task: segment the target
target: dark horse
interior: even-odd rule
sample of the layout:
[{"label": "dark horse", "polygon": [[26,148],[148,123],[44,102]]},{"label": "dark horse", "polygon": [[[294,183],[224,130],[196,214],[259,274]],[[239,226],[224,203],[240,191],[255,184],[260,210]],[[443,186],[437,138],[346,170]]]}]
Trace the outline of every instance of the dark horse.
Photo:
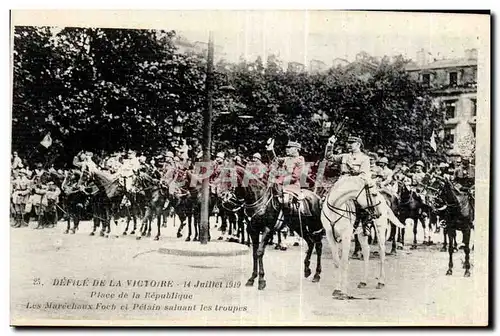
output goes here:
[{"label": "dark horse", "polygon": [[[72,169],[70,172],[66,172],[66,177],[63,182],[61,187],[66,210],[67,229],[63,232],[66,234],[70,233],[73,234],[79,229],[79,222],[83,219],[86,205],[88,203],[89,195],[84,189],[77,185],[80,178],[81,172]],[[73,220],[73,226],[71,229],[71,220]]]},{"label": "dark horse", "polygon": [[[417,195],[415,191],[409,189],[406,184],[401,181],[398,181],[398,194],[399,201],[398,214],[398,218],[403,224],[407,218],[413,219],[413,240],[412,249],[417,249],[417,238],[416,240],[418,223],[420,220],[425,230],[425,219],[429,213],[427,210],[428,206],[425,205],[421,198]],[[398,241],[404,246],[405,229],[401,228],[398,234]],[[393,250],[395,244],[393,241]]]},{"label": "dark horse", "polygon": [[309,244],[304,261],[304,276],[308,277],[311,273],[309,266],[313,248],[316,247],[318,261],[313,281],[316,282],[320,280],[322,245],[321,241],[323,230],[320,218],[321,205],[320,198],[311,191],[303,190],[303,199],[299,201],[294,200],[289,204],[283,204],[283,194],[274,184],[266,183],[265,179],[248,181],[245,178],[246,170],[236,165],[235,170],[237,177],[237,185],[234,189],[234,198],[242,201],[245,215],[248,219],[247,230],[252,242],[253,270],[251,277],[247,281],[246,286],[253,286],[256,277],[258,276],[258,290],[266,288],[266,283],[263,262],[265,247],[275,231],[282,229],[285,222],[290,228],[299,234]]},{"label": "dark horse", "polygon": [[470,238],[474,220],[474,202],[473,198],[470,194],[456,190],[450,181],[446,179],[439,194],[437,202],[443,206],[436,210],[444,221],[450,243],[448,248],[449,256],[449,263],[446,275],[452,275],[453,263],[453,258],[454,248],[451,242],[455,239],[457,230],[461,231],[463,235],[463,239],[465,258],[464,266],[465,270],[464,277],[470,277]]},{"label": "dark horse", "polygon": [[161,233],[161,221],[163,213],[163,208],[165,203],[168,199],[168,190],[160,184],[160,179],[145,172],[138,172],[134,184],[137,194],[143,194],[146,201],[146,210],[142,221],[141,228],[138,233],[136,239],[141,239],[141,236],[150,235],[152,222],[155,217],[157,221],[157,233],[154,240],[159,240]]},{"label": "dark horse", "polygon": [[93,230],[90,235],[94,235],[97,228],[101,222],[101,236],[108,237],[110,233],[110,225],[111,217],[114,217],[118,210],[121,202],[125,193],[124,187],[120,185],[118,178],[112,174],[95,169],[91,173],[87,172],[83,174],[88,176],[89,182],[97,187],[98,191],[93,195],[91,199],[94,223]]}]

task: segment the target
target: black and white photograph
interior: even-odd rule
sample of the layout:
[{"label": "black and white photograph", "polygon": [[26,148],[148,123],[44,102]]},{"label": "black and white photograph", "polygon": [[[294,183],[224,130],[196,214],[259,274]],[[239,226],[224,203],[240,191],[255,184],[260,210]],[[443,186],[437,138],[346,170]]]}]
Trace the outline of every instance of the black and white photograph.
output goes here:
[{"label": "black and white photograph", "polygon": [[11,14],[10,209],[10,324],[18,326],[487,326],[489,322],[488,260],[490,209],[490,14],[314,10],[155,11],[13,10]]}]

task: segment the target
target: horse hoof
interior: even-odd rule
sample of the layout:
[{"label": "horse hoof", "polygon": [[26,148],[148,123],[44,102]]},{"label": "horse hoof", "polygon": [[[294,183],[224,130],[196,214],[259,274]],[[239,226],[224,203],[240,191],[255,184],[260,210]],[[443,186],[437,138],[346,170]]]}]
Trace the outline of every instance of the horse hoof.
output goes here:
[{"label": "horse hoof", "polygon": [[320,276],[319,274],[315,274],[315,276],[313,278],[312,282],[315,283],[319,282],[320,280]]},{"label": "horse hoof", "polygon": [[131,235],[135,235],[135,230],[134,230],[129,234]]},{"label": "horse hoof", "polygon": [[446,273],[446,275],[452,275],[452,271],[453,270],[449,269],[448,270]]},{"label": "horse hoof", "polygon": [[276,250],[280,250],[281,248],[281,246],[277,244],[276,244],[274,249]]},{"label": "horse hoof", "polygon": [[287,249],[287,247],[283,246],[281,246],[280,249],[282,251],[286,251]]},{"label": "horse hoof", "polygon": [[357,287],[360,288],[364,288],[368,285],[364,282],[360,282]]},{"label": "horse hoof", "polygon": [[411,250],[416,250],[417,248],[417,244],[416,246],[415,244],[411,246],[410,249]]},{"label": "horse hoof", "polygon": [[75,234],[75,230],[70,230],[71,235],[72,234]]},{"label": "horse hoof", "polygon": [[196,237],[192,239],[194,240],[192,241],[198,241],[200,240]]},{"label": "horse hoof", "polygon": [[177,238],[181,238],[182,236],[182,234],[181,233],[177,233]]},{"label": "horse hoof", "polygon": [[159,236],[155,236],[154,239],[154,241],[158,241],[159,240]]},{"label": "horse hoof", "polygon": [[385,287],[385,284],[380,282],[379,281],[376,287],[376,289],[381,289]]},{"label": "horse hoof", "polygon": [[68,234],[69,232],[70,231],[66,230],[62,233],[64,234]]},{"label": "horse hoof", "polygon": [[191,239],[192,238],[188,237],[184,240],[187,242],[191,241]]},{"label": "horse hoof", "polygon": [[126,236],[127,234],[127,232],[123,232],[122,236],[123,235]]},{"label": "horse hoof", "polygon": [[223,237],[221,236],[217,239],[219,240],[223,240]]},{"label": "horse hoof", "polygon": [[100,232],[100,236],[103,237],[104,237],[104,233],[102,232]]},{"label": "horse hoof", "polygon": [[95,234],[96,233],[92,232],[91,231],[90,236],[94,236]]},{"label": "horse hoof", "polygon": [[447,247],[445,246],[441,248],[440,251],[443,252],[447,252]]},{"label": "horse hoof", "polygon": [[332,294],[333,298],[339,300],[345,300],[349,298],[347,294],[343,293],[339,290],[334,290],[334,292]]},{"label": "horse hoof", "polygon": [[148,237],[151,237],[151,233],[148,232],[146,236],[146,237],[150,238]]},{"label": "horse hoof", "polygon": [[141,240],[142,237],[141,236],[137,236],[136,239],[137,240]]},{"label": "horse hoof", "polygon": [[245,286],[250,287],[252,287],[254,284],[254,280],[249,279],[246,283]]},{"label": "horse hoof", "polygon": [[266,285],[266,281],[264,280],[259,280],[258,285],[258,290],[262,290],[265,289]]},{"label": "horse hoof", "polygon": [[464,277],[470,277],[471,275],[470,271],[468,270],[466,270],[464,274]]},{"label": "horse hoof", "polygon": [[305,269],[304,272],[304,277],[307,278],[311,275],[312,271],[309,269]]}]

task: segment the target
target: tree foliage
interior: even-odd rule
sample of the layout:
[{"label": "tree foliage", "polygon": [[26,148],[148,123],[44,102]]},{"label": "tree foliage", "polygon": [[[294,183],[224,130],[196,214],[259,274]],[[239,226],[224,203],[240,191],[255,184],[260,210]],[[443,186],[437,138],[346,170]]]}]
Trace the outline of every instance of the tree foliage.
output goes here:
[{"label": "tree foliage", "polygon": [[[30,156],[37,147],[35,155],[48,156],[38,144],[48,131],[55,141],[49,153],[61,163],[69,161],[73,155],[82,149],[105,153],[131,147],[150,155],[167,149],[178,136],[201,142],[203,113],[206,108],[206,56],[194,52],[180,53],[174,43],[176,31],[136,30],[87,28],[67,28],[57,31],[48,27],[16,27],[14,34],[14,73],[12,123],[13,149]],[[410,79],[404,70],[405,60],[400,57],[378,60],[361,53],[361,60],[348,67],[331,68],[327,72],[315,73],[285,71],[277,56],[271,55],[267,60],[257,59],[253,61],[241,60],[235,64],[220,60],[215,66],[214,89],[213,150],[236,149],[245,156],[263,150],[266,139],[274,136],[279,152],[288,140],[300,141],[307,159],[320,159],[327,137],[341,120],[347,120],[340,139],[352,134],[362,136],[368,150],[383,149],[397,157],[413,159],[421,156],[423,145],[426,153],[433,152],[427,144],[434,129],[437,134],[442,127],[442,111],[432,104],[432,99],[420,84]],[[438,152],[443,153],[446,145],[438,140]],[[325,129],[325,121],[331,122],[332,128]]]}]

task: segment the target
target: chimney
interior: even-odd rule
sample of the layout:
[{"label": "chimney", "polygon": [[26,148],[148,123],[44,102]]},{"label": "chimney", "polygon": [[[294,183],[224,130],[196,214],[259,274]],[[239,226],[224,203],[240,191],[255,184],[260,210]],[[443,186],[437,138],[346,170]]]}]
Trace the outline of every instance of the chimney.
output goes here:
[{"label": "chimney", "polygon": [[466,52],[466,58],[469,60],[477,60],[478,52],[476,48],[472,48],[474,49],[468,49],[464,52]]},{"label": "chimney", "polygon": [[417,52],[417,57],[416,61],[419,66],[427,65],[429,62],[429,53],[423,48]]}]

